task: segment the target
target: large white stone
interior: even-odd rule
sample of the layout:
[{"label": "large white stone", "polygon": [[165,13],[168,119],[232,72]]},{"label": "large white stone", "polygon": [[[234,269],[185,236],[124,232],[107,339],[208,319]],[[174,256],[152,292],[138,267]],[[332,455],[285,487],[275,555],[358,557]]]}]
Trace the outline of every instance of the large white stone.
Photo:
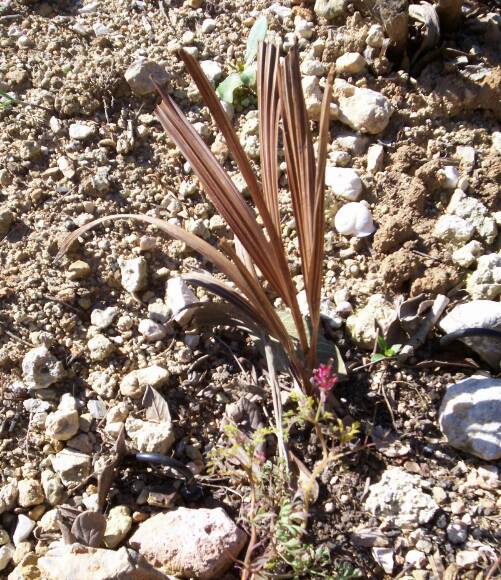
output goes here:
[{"label": "large white stone", "polygon": [[204,73],[210,82],[214,84],[219,81],[223,74],[223,70],[222,66],[218,63],[214,61],[208,60],[204,60],[199,63]]},{"label": "large white stone", "polygon": [[76,543],[68,545],[57,543],[46,552],[38,561],[37,565],[45,580],[165,580],[165,575],[157,571],[134,551],[123,547],[118,550],[113,550],[92,548]]},{"label": "large white stone", "polygon": [[58,410],[48,415],[45,423],[46,435],[54,440],[65,441],[72,438],[79,431],[79,416],[77,410]]},{"label": "large white stone", "polygon": [[46,388],[57,382],[63,378],[65,374],[64,368],[61,362],[54,357],[45,346],[40,346],[29,351],[23,359],[22,363],[23,377],[25,386],[31,390]]},{"label": "large white stone", "polygon": [[336,67],[336,72],[343,74],[358,74],[362,72],[365,68],[367,63],[364,58],[360,53],[354,52],[348,52],[337,58],[335,65]]},{"label": "large white stone", "polygon": [[461,218],[468,222],[488,244],[492,244],[495,240],[497,236],[498,230],[495,219],[489,215],[487,207],[474,197],[468,196],[460,189],[456,189],[450,200],[446,210],[448,214],[452,214]]},{"label": "large white stone", "polygon": [[422,489],[425,483],[418,475],[412,474],[399,467],[390,467],[384,472],[379,482],[370,486],[369,493],[365,506],[368,511],[382,519],[394,521],[396,525],[405,528],[413,528],[430,522],[439,507],[431,496]]},{"label": "large white stone", "polygon": [[457,264],[463,267],[468,268],[477,261],[478,257],[482,255],[484,249],[481,243],[476,240],[472,240],[465,245],[459,248],[453,252],[452,256],[452,260]]},{"label": "large white stone", "polygon": [[325,172],[325,183],[332,191],[336,196],[349,201],[354,202],[358,200],[362,192],[362,182],[357,172],[350,168],[346,168],[331,166],[327,166]]},{"label": "large white stone", "polygon": [[355,129],[364,133],[376,134],[382,132],[388,124],[394,109],[389,99],[380,93],[369,89],[356,87],[341,79],[335,79],[335,93],[339,102],[339,120]]},{"label": "large white stone", "polygon": [[110,326],[118,313],[118,307],[109,307],[105,309],[94,309],[91,314],[91,324],[99,329],[104,329]]},{"label": "large white stone", "polygon": [[21,542],[27,539],[30,535],[35,526],[35,522],[24,514],[19,514],[15,530],[12,538],[14,546],[16,546]]},{"label": "large white stone", "polygon": [[105,547],[112,549],[116,548],[124,539],[132,527],[132,519],[130,513],[130,509],[126,506],[120,505],[111,509],[108,514],[104,538],[103,540]]},{"label": "large white stone", "polygon": [[129,541],[130,546],[135,549],[142,555],[156,568],[166,574],[173,574],[188,578],[196,578],[200,580],[222,579],[225,571],[233,565],[246,541],[246,535],[227,515],[222,508],[208,509],[190,509],[181,507],[173,511],[157,514],[141,524]]},{"label": "large white stone", "polygon": [[449,386],[442,401],[439,412],[439,424],[450,445],[464,451],[488,461],[496,460],[501,458],[501,380],[475,375],[469,378]]},{"label": "large white stone", "polygon": [[9,543],[4,545],[0,547],[0,571],[3,571],[5,569],[12,559],[15,549],[13,545]]},{"label": "large white stone", "polygon": [[[440,328],[447,333],[451,333],[468,328],[487,328],[501,331],[501,303],[488,300],[475,300],[470,302],[458,305],[441,320],[439,324]],[[477,336],[460,339],[480,356],[485,361],[494,368],[499,369],[501,361],[501,340],[497,340],[489,336]]]}]

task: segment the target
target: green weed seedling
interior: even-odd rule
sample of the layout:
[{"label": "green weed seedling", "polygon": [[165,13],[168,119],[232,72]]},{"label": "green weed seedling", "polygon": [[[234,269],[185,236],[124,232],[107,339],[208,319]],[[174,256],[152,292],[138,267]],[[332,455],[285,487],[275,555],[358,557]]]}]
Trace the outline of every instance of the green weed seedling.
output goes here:
[{"label": "green weed seedling", "polygon": [[259,43],[265,39],[268,25],[266,16],[261,16],[255,22],[249,34],[244,62],[238,62],[233,66],[236,70],[229,75],[225,80],[218,85],[216,91],[220,99],[232,105],[235,100],[235,95],[244,90],[252,90],[256,85],[257,69],[256,60]]},{"label": "green weed seedling", "polygon": [[382,336],[379,336],[377,340],[378,345],[381,351],[380,353],[375,353],[371,355],[371,362],[373,363],[390,358],[395,357],[403,346],[400,344],[389,345]]}]

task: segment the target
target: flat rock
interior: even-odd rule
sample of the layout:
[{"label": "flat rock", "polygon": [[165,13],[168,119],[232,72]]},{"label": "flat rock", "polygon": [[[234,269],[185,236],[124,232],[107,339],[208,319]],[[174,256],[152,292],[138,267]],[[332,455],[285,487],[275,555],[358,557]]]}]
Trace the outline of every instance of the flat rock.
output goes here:
[{"label": "flat rock", "polygon": [[77,485],[90,475],[92,461],[90,456],[79,451],[67,449],[64,449],[52,457],[52,465],[54,470],[59,476],[63,484],[67,486]]},{"label": "flat rock", "polygon": [[174,574],[184,577],[194,577],[200,580],[220,579],[238,556],[246,541],[246,535],[227,515],[222,508],[208,509],[190,509],[182,507],[170,512],[157,514],[141,524],[129,541],[130,546],[139,552],[153,566],[166,574]]},{"label": "flat rock", "polygon": [[93,580],[165,580],[165,575],[155,570],[140,556],[132,550],[123,547],[118,550],[113,550],[92,548],[76,543],[69,545],[57,545],[46,552],[38,561],[38,567],[46,580]]},{"label": "flat rock", "polygon": [[[490,300],[475,300],[467,303],[458,305],[441,320],[439,324],[440,328],[447,333],[451,333],[469,328],[487,328],[501,331],[501,303]],[[461,341],[471,348],[486,362],[494,368],[499,369],[501,358],[501,340],[497,340],[489,336],[477,336],[460,339]]]},{"label": "flat rock", "polygon": [[439,412],[439,424],[450,445],[464,451],[488,461],[492,461],[501,458],[501,380],[475,375],[474,376],[449,386],[442,401]]},{"label": "flat rock", "polygon": [[405,528],[412,528],[430,522],[439,507],[430,495],[422,491],[423,481],[418,475],[412,474],[399,467],[391,467],[384,472],[379,482],[370,486],[368,497],[365,504],[366,509],[374,515],[382,518],[386,521],[393,521],[398,526]]}]

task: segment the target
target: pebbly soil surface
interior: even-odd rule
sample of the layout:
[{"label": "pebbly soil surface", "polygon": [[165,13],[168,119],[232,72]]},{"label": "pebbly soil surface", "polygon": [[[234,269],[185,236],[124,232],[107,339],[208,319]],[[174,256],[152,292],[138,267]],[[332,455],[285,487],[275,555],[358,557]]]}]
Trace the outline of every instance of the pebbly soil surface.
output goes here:
[{"label": "pebbly soil surface", "polygon": [[[335,22],[317,18],[311,2],[294,5],[288,17],[269,10],[271,1],[242,2],[237,0],[188,2],[129,1],[24,3],[6,0],[0,6],[0,88],[33,105],[5,107],[0,112],[0,208],[12,213],[0,238],[0,462],[3,481],[37,479],[50,467],[50,457],[68,444],[48,438],[43,424],[32,420],[39,407],[27,405],[26,400],[47,401],[47,412],[55,410],[63,392],[73,394],[88,422],[79,443],[96,460],[113,442],[101,418],[91,417],[87,402],[101,400],[105,412],[126,402],[127,412],[140,417],[141,402],[123,395],[117,387],[127,372],[155,364],[168,369],[171,378],[162,391],[172,411],[176,441],[172,454],[185,463],[207,453],[218,440],[226,405],[246,393],[246,371],[264,364],[249,338],[228,330],[205,332],[175,327],[158,340],[147,340],[137,327],[148,315],[148,305],[164,300],[166,280],[203,264],[183,244],[162,237],[155,228],[120,220],[85,235],[58,264],[53,260],[65,235],[93,219],[115,213],[143,213],[173,220],[215,244],[226,231],[182,157],[154,117],[155,95],[140,97],[132,93],[123,74],[140,56],[156,62],[167,70],[169,92],[240,185],[239,177],[224,145],[175,51],[181,46],[193,47],[198,59],[217,62],[225,75],[245,51],[245,39],[256,16],[267,11],[271,36],[282,38],[295,30],[295,17],[314,23],[311,38],[301,38],[301,58],[329,65],[346,52],[365,52],[367,34],[376,19],[350,5]],[[330,162],[357,170],[378,230],[369,240],[340,236],[331,225],[327,233],[325,296],[334,304],[336,292],[358,312],[373,294],[385,294],[389,304],[399,296],[447,294],[452,306],[470,299],[466,287],[476,265],[463,266],[451,257],[459,245],[434,230],[452,195],[440,174],[444,166],[458,167],[463,191],[483,204],[487,216],[500,226],[501,183],[499,25],[489,19],[496,5],[471,2],[465,4],[470,17],[455,38],[445,38],[444,48],[416,70],[405,73],[377,54],[362,73],[340,75],[358,86],[372,89],[388,97],[395,110],[386,129],[377,135],[360,135],[339,121],[331,122]],[[447,385],[488,368],[469,351],[456,345],[443,352],[433,336],[405,366],[387,362],[355,372],[337,390],[350,416],[361,422],[366,448],[323,474],[319,500],[312,508],[311,541],[329,547],[334,566],[348,562],[368,578],[487,578],[498,556],[500,504],[495,482],[483,478],[493,465],[450,448],[437,425],[438,409]],[[364,509],[369,487],[392,465],[420,476],[439,507],[432,521],[403,530],[390,524],[382,527],[383,545],[394,550],[394,571],[386,574],[369,549],[353,541],[352,532],[361,527],[379,527],[381,520]],[[128,505],[135,524],[161,508],[138,500],[145,487],[167,493],[170,485],[134,463],[121,472],[108,506]],[[22,361],[29,349],[46,344],[65,368],[65,377],[53,387],[32,393],[23,388]],[[250,156],[258,161],[254,102],[236,108],[233,121]],[[128,293],[121,284],[120,260],[141,257],[147,262],[147,285],[136,294]],[[343,319],[333,335],[350,369],[368,363],[367,353],[351,338]],[[36,506],[16,506],[0,515],[1,526],[12,535],[18,514],[27,513],[37,522],[52,507],[45,500]],[[30,552],[43,553],[50,541],[33,535],[19,545],[2,578]],[[188,506],[223,504],[236,520],[241,506],[230,494],[208,490],[205,498]],[[294,445],[310,468],[318,450],[313,435],[301,433]],[[113,323],[101,331],[90,323],[92,310],[117,307]],[[385,157],[379,171],[367,171],[368,146],[381,143]],[[283,216],[293,267],[299,267],[290,211]],[[481,256],[500,252],[499,236],[478,236]],[[68,493],[76,507],[97,491],[90,482]],[[108,338],[105,356],[93,357],[88,343],[97,333]],[[396,435],[399,445],[374,446],[374,431]],[[466,538],[458,543],[447,530],[452,522],[467,530]],[[87,126],[85,138],[70,138],[70,126]],[[404,560],[411,549],[423,554],[418,566]],[[464,566],[458,558],[463,550],[478,554]],[[215,21],[214,30],[202,31],[207,18]]]}]

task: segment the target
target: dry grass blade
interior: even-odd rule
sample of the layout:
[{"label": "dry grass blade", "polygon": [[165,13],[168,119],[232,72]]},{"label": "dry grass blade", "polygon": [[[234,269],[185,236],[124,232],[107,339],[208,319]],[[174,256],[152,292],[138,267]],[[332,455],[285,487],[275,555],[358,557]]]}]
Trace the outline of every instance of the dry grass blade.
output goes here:
[{"label": "dry grass blade", "polygon": [[260,147],[260,153],[264,196],[267,208],[270,214],[277,236],[281,237],[280,224],[280,217],[278,199],[278,165],[277,158],[279,121],[280,117],[279,110],[279,101],[277,81],[277,73],[279,53],[277,46],[260,43],[259,47],[257,75]]},{"label": "dry grass blade", "polygon": [[275,257],[278,249],[266,237],[253,212],[237,189],[230,177],[219,164],[210,150],[181,112],[169,95],[161,87],[157,86],[158,91],[162,97],[163,101],[156,109],[157,115],[162,125],[186,158],[201,182],[204,189],[219,213],[224,219],[234,234],[241,242],[264,277],[280,296],[288,297],[287,281],[277,268]]}]

